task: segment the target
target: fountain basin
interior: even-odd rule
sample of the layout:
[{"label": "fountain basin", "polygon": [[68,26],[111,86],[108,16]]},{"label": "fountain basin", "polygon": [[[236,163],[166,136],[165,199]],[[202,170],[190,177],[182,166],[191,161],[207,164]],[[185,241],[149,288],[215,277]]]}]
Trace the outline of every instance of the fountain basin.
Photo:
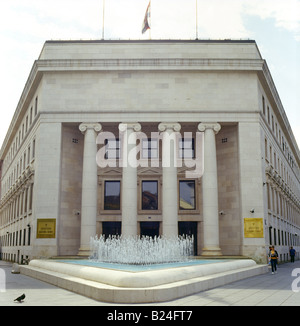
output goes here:
[{"label": "fountain basin", "polygon": [[185,261],[164,263],[146,264],[144,265],[140,264],[134,265],[136,264],[113,263],[111,262],[102,262],[96,261],[92,259],[63,259],[55,260],[59,262],[87,266],[115,270],[131,272],[141,272],[159,270],[164,269],[184,267],[220,262],[227,261],[220,259],[216,260],[210,259],[195,259],[191,258],[191,259]]},{"label": "fountain basin", "polygon": [[[38,260],[32,260],[29,265],[32,267],[42,268],[51,271],[57,272],[76,277],[113,286],[128,288],[146,288],[171,283],[203,276],[217,273],[220,271],[227,271],[236,268],[256,266],[255,262],[251,260],[245,260],[225,262],[223,261],[205,261],[205,264],[199,260],[188,263],[181,263],[166,264],[164,268],[163,264],[156,265],[146,265],[145,266],[137,265],[140,271],[126,271],[122,270],[125,266],[113,264],[105,264],[97,263],[100,267],[90,266],[91,261],[60,261]],[[127,268],[135,269],[132,265],[127,265]]]},{"label": "fountain basin", "polygon": [[119,303],[145,303],[162,302],[171,300],[219,286],[245,278],[268,272],[268,265],[257,265],[253,260],[247,259],[233,260],[215,261],[179,267],[169,267],[154,270],[136,271],[128,271],[89,266],[71,262],[62,262],[47,260],[33,260],[28,265],[20,266],[21,273],[41,280],[100,301]]}]

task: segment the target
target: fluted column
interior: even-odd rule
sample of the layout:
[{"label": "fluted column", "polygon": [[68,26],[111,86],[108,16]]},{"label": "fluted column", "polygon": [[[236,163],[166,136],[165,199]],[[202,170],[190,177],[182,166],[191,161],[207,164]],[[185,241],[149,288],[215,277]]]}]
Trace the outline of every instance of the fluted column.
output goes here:
[{"label": "fluted column", "polygon": [[97,167],[96,160],[97,148],[96,141],[97,133],[101,131],[102,127],[99,123],[82,123],[79,127],[80,131],[84,134],[84,146],[83,163],[82,186],[81,220],[81,233],[80,246],[78,255],[87,256],[90,254],[90,237],[96,236],[97,198]]},{"label": "fluted column", "polygon": [[122,134],[122,197],[121,201],[122,211],[122,235],[126,237],[127,236],[135,236],[138,234],[137,223],[137,162],[136,155],[137,155],[136,142],[137,138],[135,133],[141,131],[141,125],[138,123],[119,123],[119,129]]},{"label": "fluted column", "polygon": [[160,123],[158,127],[159,131],[163,132],[162,137],[162,174],[163,172],[162,181],[162,216],[163,214],[162,229],[163,235],[167,237],[178,236],[178,198],[177,171],[177,166],[176,161],[178,150],[177,145],[178,141],[176,133],[180,131],[181,127],[180,123]]},{"label": "fluted column", "polygon": [[220,131],[221,127],[219,123],[200,123],[198,126],[198,130],[204,133],[204,173],[202,179],[203,205],[203,225],[204,247],[202,251],[202,255],[222,255],[219,245],[219,224],[218,201],[218,186],[217,169],[216,146],[215,135]]}]

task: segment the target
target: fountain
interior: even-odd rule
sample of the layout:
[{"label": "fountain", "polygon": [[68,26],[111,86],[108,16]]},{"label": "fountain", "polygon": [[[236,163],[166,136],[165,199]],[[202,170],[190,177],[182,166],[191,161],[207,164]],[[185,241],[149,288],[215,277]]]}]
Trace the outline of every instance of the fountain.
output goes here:
[{"label": "fountain", "polygon": [[106,262],[124,264],[132,264],[139,265],[156,264],[186,261],[189,257],[193,255],[193,237],[183,236],[176,236],[168,238],[159,236],[154,238],[146,236],[138,237],[140,236],[110,236],[106,239],[104,235],[100,235],[100,237],[92,237],[90,243],[91,253],[90,260],[98,262]]},{"label": "fountain", "polygon": [[103,235],[99,237],[90,238],[91,255],[89,259],[37,259],[30,261],[29,265],[20,266],[21,273],[56,285],[101,301],[119,303],[144,303],[161,302],[171,300],[225,284],[233,281],[267,272],[267,265],[257,266],[253,260],[247,259],[189,259],[193,254],[193,238],[185,236],[169,238],[161,237],[135,237],[111,236],[106,239]]}]

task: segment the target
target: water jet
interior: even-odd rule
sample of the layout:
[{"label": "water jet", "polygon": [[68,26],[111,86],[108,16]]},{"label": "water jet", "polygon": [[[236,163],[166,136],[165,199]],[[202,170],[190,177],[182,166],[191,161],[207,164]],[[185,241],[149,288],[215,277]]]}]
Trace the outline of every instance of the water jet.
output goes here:
[{"label": "water jet", "polygon": [[154,238],[146,236],[138,237],[140,236],[110,236],[106,239],[104,235],[100,235],[100,237],[92,237],[90,241],[91,254],[90,259],[99,262],[105,262],[125,264],[135,264],[139,265],[156,264],[185,261],[191,256],[193,256],[193,237],[184,236],[164,237],[159,236]]}]

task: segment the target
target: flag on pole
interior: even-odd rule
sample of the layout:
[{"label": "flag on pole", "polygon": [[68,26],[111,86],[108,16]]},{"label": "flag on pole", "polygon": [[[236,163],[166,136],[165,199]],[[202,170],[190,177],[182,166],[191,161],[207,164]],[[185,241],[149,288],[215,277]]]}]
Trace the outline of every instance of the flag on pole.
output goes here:
[{"label": "flag on pole", "polygon": [[144,20],[142,26],[142,34],[146,32],[149,28],[150,30],[150,19],[149,21],[150,17],[151,5],[151,0],[150,0],[145,14]]}]

